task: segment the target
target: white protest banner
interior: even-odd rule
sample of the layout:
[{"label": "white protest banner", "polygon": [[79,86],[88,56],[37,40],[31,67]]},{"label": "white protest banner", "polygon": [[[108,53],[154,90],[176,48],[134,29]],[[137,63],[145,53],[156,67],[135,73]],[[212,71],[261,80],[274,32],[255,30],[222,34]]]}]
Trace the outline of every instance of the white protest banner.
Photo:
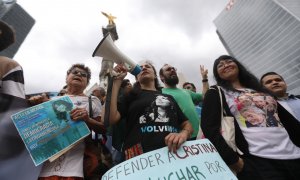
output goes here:
[{"label": "white protest banner", "polygon": [[123,162],[113,167],[102,176],[102,180],[180,180],[203,180],[201,179],[210,180],[237,180],[236,176],[231,171],[222,159],[213,145],[209,140],[205,139],[190,141],[185,142],[177,151],[176,153],[169,152],[166,147],[146,153]]}]

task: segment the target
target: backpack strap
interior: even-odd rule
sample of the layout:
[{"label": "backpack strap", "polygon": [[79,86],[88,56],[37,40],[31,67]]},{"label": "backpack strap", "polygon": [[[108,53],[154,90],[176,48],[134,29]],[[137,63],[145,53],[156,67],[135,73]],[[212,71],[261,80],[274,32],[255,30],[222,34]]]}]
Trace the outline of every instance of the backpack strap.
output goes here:
[{"label": "backpack strap", "polygon": [[[89,117],[92,118],[93,118],[92,102],[92,96],[91,94],[88,98],[89,106]],[[95,132],[92,130],[91,131],[91,139],[95,140],[96,142],[99,138],[99,135]]]},{"label": "backpack strap", "polygon": [[91,94],[88,98],[89,104],[89,117],[92,118],[93,118],[92,104],[92,98],[91,100],[92,96]]}]

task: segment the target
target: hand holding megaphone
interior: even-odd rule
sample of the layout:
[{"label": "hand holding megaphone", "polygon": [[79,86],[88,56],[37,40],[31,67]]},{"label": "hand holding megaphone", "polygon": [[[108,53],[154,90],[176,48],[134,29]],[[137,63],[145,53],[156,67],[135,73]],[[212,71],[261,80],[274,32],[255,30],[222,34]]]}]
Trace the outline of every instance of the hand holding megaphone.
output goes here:
[{"label": "hand holding megaphone", "polygon": [[112,72],[115,80],[123,80],[127,75],[128,70],[127,69],[124,65],[125,64],[119,64],[113,68],[113,72]]},{"label": "hand holding megaphone", "polygon": [[127,71],[134,75],[135,76],[141,72],[141,70],[140,66],[136,63],[134,62],[122,53],[115,45],[110,35],[111,34],[107,34],[101,41],[98,45],[94,51],[92,56],[94,57],[96,56],[103,57],[103,58],[114,62],[117,64],[122,64],[126,67]]}]

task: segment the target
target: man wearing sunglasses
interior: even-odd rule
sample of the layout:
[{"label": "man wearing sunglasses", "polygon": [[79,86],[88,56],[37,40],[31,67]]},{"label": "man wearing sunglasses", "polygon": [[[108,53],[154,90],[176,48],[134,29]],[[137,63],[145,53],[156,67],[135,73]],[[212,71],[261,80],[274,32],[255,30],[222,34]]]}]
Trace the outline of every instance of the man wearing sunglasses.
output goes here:
[{"label": "man wearing sunglasses", "polygon": [[[193,133],[191,137],[192,140],[196,139],[197,134],[199,130],[199,129],[200,120],[198,114],[195,109],[194,102],[198,102],[202,101],[203,97],[203,95],[199,93],[194,93],[194,92],[183,89],[177,88],[177,84],[179,83],[179,79],[177,75],[177,69],[169,64],[166,64],[160,69],[159,73],[161,81],[163,82],[165,86],[162,90],[163,93],[167,94],[172,95],[178,104],[184,114],[188,119],[192,125],[193,129],[194,129]],[[208,89],[208,85],[207,84],[207,89],[204,85],[203,91],[204,93]],[[203,68],[204,72],[205,71],[207,76],[207,70],[204,70],[204,66],[201,66],[201,73]],[[207,79],[203,79],[202,82],[207,82]]]}]

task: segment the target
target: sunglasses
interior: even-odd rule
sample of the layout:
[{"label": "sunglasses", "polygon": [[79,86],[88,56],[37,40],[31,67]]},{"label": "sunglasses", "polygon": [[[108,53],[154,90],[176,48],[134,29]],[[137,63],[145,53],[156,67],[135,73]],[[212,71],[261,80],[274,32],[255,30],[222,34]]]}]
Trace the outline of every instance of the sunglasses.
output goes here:
[{"label": "sunglasses", "polygon": [[87,73],[85,72],[79,71],[75,69],[74,69],[70,72],[75,75],[80,75],[82,77],[87,77]]}]

